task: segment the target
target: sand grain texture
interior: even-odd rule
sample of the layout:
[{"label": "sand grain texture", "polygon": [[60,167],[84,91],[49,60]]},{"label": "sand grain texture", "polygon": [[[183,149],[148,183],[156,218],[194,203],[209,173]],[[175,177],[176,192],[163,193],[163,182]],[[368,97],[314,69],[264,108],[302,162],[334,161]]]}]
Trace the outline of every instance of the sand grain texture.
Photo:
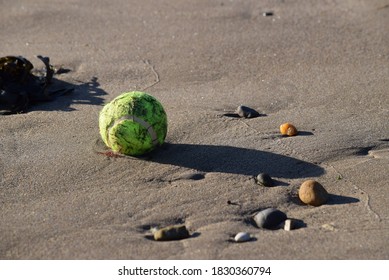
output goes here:
[{"label": "sand grain texture", "polygon": [[[0,19],[0,55],[24,55],[37,67],[41,67],[35,56],[39,54],[50,57],[54,66],[72,70],[56,77],[61,81],[75,85],[75,91],[52,102],[34,105],[27,114],[0,116],[0,259],[389,259],[388,185],[389,143],[389,59],[389,9],[386,1],[321,1],[315,4],[305,1],[179,1],[3,0],[0,4],[2,15]],[[124,91],[144,90],[156,97],[163,105],[169,118],[169,129],[165,145],[148,159],[112,158],[96,153],[104,149],[99,141],[98,114],[104,104]],[[302,220],[306,226],[293,231],[256,229],[247,221],[255,212],[270,207],[280,209],[290,218]],[[297,200],[297,189],[305,179],[316,179],[331,193],[328,203],[319,207],[308,207]],[[151,228],[168,226],[184,223],[193,237],[179,241],[156,242],[148,238]],[[241,104],[261,112],[260,118],[242,119],[229,116]],[[268,173],[277,183],[274,188],[262,188],[255,183],[254,176],[262,172]],[[299,134],[294,137],[280,137],[278,129],[286,121],[298,126]],[[250,232],[255,241],[238,244],[229,241],[237,232]],[[263,17],[265,11],[273,11],[273,16]]]}]

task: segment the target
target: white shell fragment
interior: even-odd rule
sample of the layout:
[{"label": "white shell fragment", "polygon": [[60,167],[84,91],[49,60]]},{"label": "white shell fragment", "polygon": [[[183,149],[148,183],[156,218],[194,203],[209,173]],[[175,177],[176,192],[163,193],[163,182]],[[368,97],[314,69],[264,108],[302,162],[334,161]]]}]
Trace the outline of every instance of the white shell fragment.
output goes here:
[{"label": "white shell fragment", "polygon": [[296,229],[296,220],[292,219],[286,219],[284,223],[284,230],[287,231],[292,231],[290,230]]},{"label": "white shell fragment", "polygon": [[249,233],[245,232],[240,232],[237,234],[236,235],[234,239],[237,242],[246,242],[252,239],[251,238],[251,237]]}]

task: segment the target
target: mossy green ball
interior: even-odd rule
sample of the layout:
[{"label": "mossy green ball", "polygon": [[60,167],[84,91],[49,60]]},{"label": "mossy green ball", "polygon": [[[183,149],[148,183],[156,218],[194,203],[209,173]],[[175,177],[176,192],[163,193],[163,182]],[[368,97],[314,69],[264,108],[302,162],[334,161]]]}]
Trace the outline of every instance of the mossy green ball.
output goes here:
[{"label": "mossy green ball", "polygon": [[167,115],[161,103],[154,97],[146,93],[137,91],[134,91],[121,94],[103,107],[99,115],[99,129],[103,141],[112,151],[127,155],[138,156],[150,152],[159,146],[163,144],[167,133]]}]

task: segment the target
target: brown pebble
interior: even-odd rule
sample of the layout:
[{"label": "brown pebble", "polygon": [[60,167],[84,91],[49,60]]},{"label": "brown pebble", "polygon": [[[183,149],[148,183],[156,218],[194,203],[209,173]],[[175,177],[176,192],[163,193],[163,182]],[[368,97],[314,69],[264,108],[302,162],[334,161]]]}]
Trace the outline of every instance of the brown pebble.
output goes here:
[{"label": "brown pebble", "polygon": [[185,226],[186,225],[179,225],[177,226],[169,226],[155,231],[154,234],[154,240],[159,241],[179,240],[182,239],[190,237],[190,235],[188,231]]},{"label": "brown pebble", "polygon": [[282,135],[293,136],[297,135],[298,132],[295,126],[290,123],[285,123],[280,126],[280,132]]},{"label": "brown pebble", "polygon": [[321,184],[314,180],[307,180],[300,186],[299,193],[299,197],[302,202],[309,205],[315,206],[319,206],[325,204],[328,199],[328,193],[325,189]]}]

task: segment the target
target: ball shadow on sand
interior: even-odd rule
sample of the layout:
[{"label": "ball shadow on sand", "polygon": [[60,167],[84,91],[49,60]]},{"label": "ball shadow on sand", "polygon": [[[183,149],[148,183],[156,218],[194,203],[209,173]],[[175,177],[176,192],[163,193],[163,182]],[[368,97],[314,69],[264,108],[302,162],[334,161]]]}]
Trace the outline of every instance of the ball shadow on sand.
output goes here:
[{"label": "ball shadow on sand", "polygon": [[324,174],[324,169],[317,165],[291,157],[263,151],[238,147],[215,145],[185,144],[178,144],[166,143],[152,155],[151,160],[158,163],[175,165],[193,169],[204,172],[216,172],[256,176],[260,172],[268,173],[271,177],[288,178],[299,178],[319,176]]}]

